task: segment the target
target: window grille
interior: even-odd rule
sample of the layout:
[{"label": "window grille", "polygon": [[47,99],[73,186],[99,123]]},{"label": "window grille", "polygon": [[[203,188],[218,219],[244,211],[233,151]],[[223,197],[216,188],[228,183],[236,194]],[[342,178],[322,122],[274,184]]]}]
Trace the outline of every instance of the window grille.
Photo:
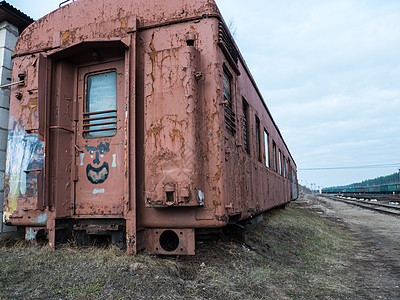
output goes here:
[{"label": "window grille", "polygon": [[249,133],[248,124],[248,115],[249,107],[247,102],[244,98],[243,101],[243,125],[244,149],[246,152],[246,153],[250,154],[249,139],[249,138],[248,131]]},{"label": "window grille", "polygon": [[224,67],[223,74],[223,92],[224,100],[226,103],[224,108],[225,124],[226,127],[229,132],[233,135],[234,135],[236,131],[235,118],[235,114],[233,108],[232,86],[232,77],[230,73]]}]

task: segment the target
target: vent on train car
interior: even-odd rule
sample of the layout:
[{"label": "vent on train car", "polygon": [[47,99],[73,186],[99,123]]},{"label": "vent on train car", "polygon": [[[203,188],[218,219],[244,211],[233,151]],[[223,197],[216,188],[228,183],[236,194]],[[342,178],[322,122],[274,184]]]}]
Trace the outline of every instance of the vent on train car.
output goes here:
[{"label": "vent on train car", "polygon": [[221,47],[228,52],[234,63],[237,64],[239,55],[238,51],[235,46],[230,35],[225,28],[225,27],[222,22],[219,22],[219,38],[218,42]]}]

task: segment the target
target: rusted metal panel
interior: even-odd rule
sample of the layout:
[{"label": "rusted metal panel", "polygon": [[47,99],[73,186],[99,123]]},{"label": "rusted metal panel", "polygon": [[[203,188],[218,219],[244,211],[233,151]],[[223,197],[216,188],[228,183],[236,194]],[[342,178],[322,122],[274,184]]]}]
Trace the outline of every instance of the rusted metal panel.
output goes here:
[{"label": "rusted metal panel", "polygon": [[[248,70],[213,1],[141,1],[81,0],[65,6],[29,26],[20,38],[15,52],[13,78],[22,73],[26,74],[25,86],[11,87],[19,95],[11,101],[9,143],[18,155],[8,154],[6,213],[7,220],[13,224],[31,227],[46,227],[49,232],[49,245],[54,248],[57,236],[74,230],[93,235],[111,231],[100,229],[117,224],[126,224],[115,228],[124,233],[128,253],[133,254],[141,249],[160,254],[195,254],[195,228],[221,228],[233,220],[239,221],[286,202],[296,195],[297,182],[294,162],[252,79]],[[265,128],[278,150],[290,163],[289,174],[279,174],[265,165],[265,153],[259,159],[256,147],[256,115],[259,120],[259,133]],[[223,93],[223,70],[231,74],[230,124],[236,131],[228,131],[225,124],[225,103]],[[249,151],[244,146],[242,96],[248,101],[247,140]],[[89,230],[78,230],[82,221]]]},{"label": "rusted metal panel", "polygon": [[145,172],[146,206],[151,207],[186,206],[204,206],[203,195],[204,191],[202,179],[198,176],[201,167],[198,163],[201,157],[201,151],[196,140],[196,116],[199,112],[199,91],[202,87],[196,78],[196,74],[201,72],[199,59],[200,55],[199,51],[192,46],[183,46],[183,47],[150,52],[145,65],[146,86],[145,93],[146,134],[145,143]]},{"label": "rusted metal panel", "polygon": [[147,229],[146,234],[147,238],[146,249],[148,252],[165,255],[195,255],[195,240],[194,229],[176,228],[155,228],[153,229]]}]

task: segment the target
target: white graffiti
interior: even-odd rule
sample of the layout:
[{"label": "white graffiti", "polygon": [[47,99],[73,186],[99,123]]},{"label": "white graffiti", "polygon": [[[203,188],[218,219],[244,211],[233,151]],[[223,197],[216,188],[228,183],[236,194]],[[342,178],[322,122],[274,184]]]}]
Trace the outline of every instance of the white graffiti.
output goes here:
[{"label": "white graffiti", "polygon": [[115,169],[116,165],[116,154],[111,155],[113,156],[112,167],[114,167]]},{"label": "white graffiti", "polygon": [[25,195],[27,190],[27,175],[26,171],[31,170],[39,170],[43,168],[44,155],[43,151],[44,147],[44,142],[37,139],[37,134],[26,134],[22,128],[22,124],[14,122],[14,126],[10,126],[10,128],[8,138],[8,145],[6,165],[6,180],[8,183],[8,191],[6,195],[8,204],[8,207],[3,217],[6,219],[5,215],[10,215],[17,209],[17,199],[21,193],[21,195]]},{"label": "white graffiti", "polygon": [[96,189],[96,187],[93,191],[94,196],[96,194],[103,193],[106,191],[103,189]]},{"label": "white graffiti", "polygon": [[198,193],[199,205],[202,206],[204,205],[204,193],[200,190],[198,190]]}]

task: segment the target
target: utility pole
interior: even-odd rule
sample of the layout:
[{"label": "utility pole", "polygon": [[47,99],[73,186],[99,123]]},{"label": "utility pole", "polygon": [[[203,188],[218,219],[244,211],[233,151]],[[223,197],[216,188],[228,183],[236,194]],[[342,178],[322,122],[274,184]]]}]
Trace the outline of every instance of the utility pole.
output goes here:
[{"label": "utility pole", "polygon": [[[400,169],[398,169],[399,178],[397,186],[399,189],[400,185]],[[400,194],[400,191],[399,192]]]}]

